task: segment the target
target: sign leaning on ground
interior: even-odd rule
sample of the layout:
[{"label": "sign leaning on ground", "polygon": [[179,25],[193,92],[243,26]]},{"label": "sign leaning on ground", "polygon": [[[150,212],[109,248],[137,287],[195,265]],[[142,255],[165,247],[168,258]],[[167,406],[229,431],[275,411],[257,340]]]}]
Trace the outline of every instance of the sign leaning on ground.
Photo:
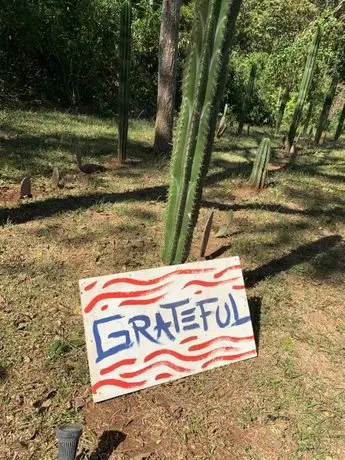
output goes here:
[{"label": "sign leaning on ground", "polygon": [[240,262],[238,256],[224,259],[198,262],[79,280],[93,397],[95,402],[111,398],[252,357],[257,355]]}]

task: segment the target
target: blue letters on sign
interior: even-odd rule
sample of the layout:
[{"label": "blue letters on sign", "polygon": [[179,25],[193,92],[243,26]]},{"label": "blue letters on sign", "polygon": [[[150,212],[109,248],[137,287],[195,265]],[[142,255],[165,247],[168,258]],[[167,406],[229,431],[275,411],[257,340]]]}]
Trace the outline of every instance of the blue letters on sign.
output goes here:
[{"label": "blue letters on sign", "polygon": [[[250,316],[240,317],[239,311],[234,296],[229,292],[228,297],[230,301],[220,302],[217,297],[196,301],[192,307],[190,299],[158,305],[161,310],[152,317],[144,314],[126,318],[126,325],[119,321],[125,316],[117,315],[93,321],[93,332],[97,354],[96,363],[104,359],[132,347],[134,343],[133,338],[138,346],[145,340],[157,344],[161,344],[167,341],[174,342],[181,331],[188,331],[200,329],[207,333],[210,325],[215,323],[221,329],[240,326],[250,321]],[[113,331],[106,336],[102,331],[102,325],[110,324]],[[115,344],[105,349],[105,344],[111,340]]]},{"label": "blue letters on sign", "polygon": [[94,335],[97,353],[97,357],[96,362],[99,362],[108,357],[133,346],[133,342],[130,341],[129,331],[125,330],[121,330],[110,333],[106,339],[114,338],[112,339],[122,338],[123,342],[106,350],[103,349],[102,342],[101,334],[99,329],[101,325],[111,322],[115,322],[124,317],[121,315],[115,315],[110,317],[105,318],[94,321],[93,326],[93,335]]}]

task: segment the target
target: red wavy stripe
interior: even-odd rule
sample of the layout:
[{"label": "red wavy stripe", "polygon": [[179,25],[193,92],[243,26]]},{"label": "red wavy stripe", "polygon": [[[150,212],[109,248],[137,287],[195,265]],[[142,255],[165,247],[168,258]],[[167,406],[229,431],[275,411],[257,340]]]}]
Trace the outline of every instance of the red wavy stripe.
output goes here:
[{"label": "red wavy stripe", "polygon": [[225,274],[226,272],[237,269],[241,269],[241,265],[233,265],[213,275],[213,276],[215,279],[219,278]]},{"label": "red wavy stripe", "polygon": [[191,341],[199,339],[198,338],[198,336],[192,336],[188,337],[182,340],[179,344],[181,345],[187,343]]},{"label": "red wavy stripe", "polygon": [[120,375],[121,378],[132,378],[142,374],[152,369],[163,366],[169,367],[177,372],[191,372],[191,369],[185,368],[174,364],[168,361],[162,361],[155,363],[133,372],[129,372],[121,374]]},{"label": "red wavy stripe", "polygon": [[192,345],[192,346],[188,348],[188,351],[195,351],[200,350],[209,346],[215,343],[223,341],[228,341],[236,343],[240,342],[249,341],[254,339],[254,336],[252,335],[253,336],[241,337],[221,336],[202,343],[196,345]]},{"label": "red wavy stripe", "polygon": [[160,373],[162,374],[158,374],[155,378],[156,381],[169,378],[173,376],[172,375],[171,373]]},{"label": "red wavy stripe", "polygon": [[229,283],[233,282],[239,279],[241,277],[237,277],[217,282],[209,282],[201,280],[192,280],[185,284],[183,288],[185,288],[192,285],[195,285],[207,287],[213,287]]},{"label": "red wavy stripe", "polygon": [[245,289],[245,286],[243,285],[235,285],[237,286],[232,286],[232,289],[237,290],[241,290]]},{"label": "red wavy stripe", "polygon": [[84,291],[88,291],[92,289],[97,283],[97,281],[94,282],[88,285],[84,288]]},{"label": "red wavy stripe", "polygon": [[234,347],[219,347],[221,348],[214,349],[199,355],[184,355],[180,353],[173,350],[165,349],[158,350],[152,353],[145,357],[144,362],[147,362],[163,354],[172,356],[182,361],[194,362],[202,360],[207,358],[211,355],[219,351],[226,352],[238,349]]},{"label": "red wavy stripe", "polygon": [[92,386],[92,393],[96,393],[98,389],[104,386],[115,386],[126,389],[137,388],[144,386],[146,382],[146,380],[145,380],[138,382],[126,382],[121,380],[115,379],[106,379],[98,382]]},{"label": "red wavy stripe", "polygon": [[152,289],[140,291],[124,292],[113,292],[103,293],[96,296],[85,308],[85,313],[89,313],[95,306],[99,302],[108,299],[115,299],[124,298],[139,297],[148,295],[157,292],[170,284],[169,282],[165,284]]},{"label": "red wavy stripe", "polygon": [[155,284],[172,276],[177,275],[183,275],[203,273],[209,272],[215,270],[215,268],[208,268],[204,269],[179,269],[159,277],[148,280],[142,280],[131,278],[125,277],[127,278],[117,278],[107,281],[102,287],[105,288],[114,284],[119,283],[126,283],[135,285],[146,286],[150,285]]},{"label": "red wavy stripe", "polygon": [[137,360],[134,358],[132,359],[124,359],[112,365],[107,367],[100,370],[100,374],[103,375],[109,373],[118,368],[122,366],[135,364]]},{"label": "red wavy stripe", "polygon": [[136,299],[131,299],[124,301],[122,301],[119,305],[119,306],[138,305],[148,305],[157,302],[165,297],[165,294],[154,298],[146,299],[134,300]]},{"label": "red wavy stripe", "polygon": [[202,365],[203,370],[204,369],[210,366],[210,365],[220,361],[232,361],[247,357],[256,355],[256,350],[250,350],[250,351],[242,353],[235,355],[230,355],[217,357],[210,360],[206,362]]}]

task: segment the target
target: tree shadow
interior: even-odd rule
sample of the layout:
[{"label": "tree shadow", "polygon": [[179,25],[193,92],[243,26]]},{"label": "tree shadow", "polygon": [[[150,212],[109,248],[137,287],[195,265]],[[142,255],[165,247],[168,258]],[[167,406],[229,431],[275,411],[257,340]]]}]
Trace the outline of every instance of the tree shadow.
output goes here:
[{"label": "tree shadow", "polygon": [[7,371],[4,367],[0,365],[0,381],[4,381],[6,380],[8,376],[8,372]]},{"label": "tree shadow", "polygon": [[112,454],[122,442],[124,442],[126,438],[125,434],[119,431],[109,430],[111,431],[104,431],[99,440],[97,448],[88,456],[89,460],[105,460],[109,459]]},{"label": "tree shadow", "polygon": [[[341,235],[333,235],[321,238],[313,242],[302,245],[293,250],[288,254],[278,259],[275,259],[255,269],[244,272],[244,278],[246,287],[249,288],[253,287],[258,283],[270,277],[275,276],[282,272],[284,272],[295,266],[306,262],[312,259],[317,255],[328,252],[338,244],[343,241]],[[330,271],[332,270],[332,266],[324,267],[324,274],[326,274],[326,268]]]},{"label": "tree shadow", "polygon": [[261,320],[261,311],[262,299],[259,297],[249,297],[248,300],[249,309],[252,323],[255,341],[257,350],[259,349],[260,336]]}]

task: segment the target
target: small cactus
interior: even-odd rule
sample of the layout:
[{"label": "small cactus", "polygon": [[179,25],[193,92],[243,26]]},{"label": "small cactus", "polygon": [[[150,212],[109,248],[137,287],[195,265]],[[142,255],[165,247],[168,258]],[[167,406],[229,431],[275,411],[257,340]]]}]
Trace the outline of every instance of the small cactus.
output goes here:
[{"label": "small cactus", "polygon": [[119,87],[119,116],[118,133],[119,137],[118,146],[118,159],[121,164],[125,163],[126,158],[128,131],[128,105],[129,83],[130,52],[131,48],[131,7],[131,0],[124,0],[122,5],[121,12],[120,39],[120,64]]},{"label": "small cactus", "polygon": [[279,133],[284,116],[285,111],[288,100],[289,102],[290,93],[289,88],[285,88],[287,89],[285,90],[281,100],[279,109],[277,114],[276,129],[275,131],[277,135]]},{"label": "small cactus", "polygon": [[271,150],[271,144],[270,139],[266,138],[262,140],[255,158],[251,175],[249,181],[250,186],[258,189],[262,189],[266,185],[266,181],[267,169],[270,158]]}]

